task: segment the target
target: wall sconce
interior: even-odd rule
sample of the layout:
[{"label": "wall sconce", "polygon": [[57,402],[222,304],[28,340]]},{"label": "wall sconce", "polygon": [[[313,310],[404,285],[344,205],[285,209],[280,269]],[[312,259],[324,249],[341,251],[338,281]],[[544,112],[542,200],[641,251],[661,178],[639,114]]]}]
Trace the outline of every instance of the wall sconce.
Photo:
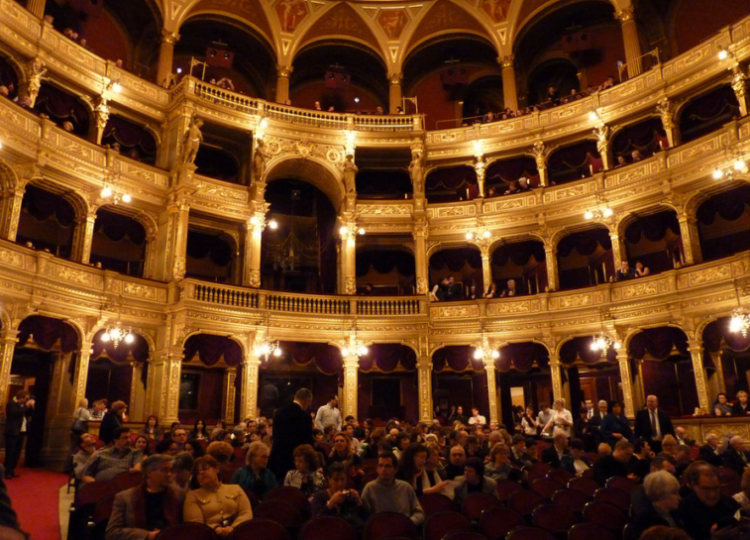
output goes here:
[{"label": "wall sconce", "polygon": [[614,213],[612,209],[607,207],[603,210],[591,210],[587,211],[584,215],[585,219],[589,220],[594,219],[599,219],[611,217]]},{"label": "wall sconce", "polygon": [[470,232],[472,231],[467,232],[465,236],[467,240],[483,239],[487,239],[491,238],[492,234],[489,230],[485,230],[480,232]]}]

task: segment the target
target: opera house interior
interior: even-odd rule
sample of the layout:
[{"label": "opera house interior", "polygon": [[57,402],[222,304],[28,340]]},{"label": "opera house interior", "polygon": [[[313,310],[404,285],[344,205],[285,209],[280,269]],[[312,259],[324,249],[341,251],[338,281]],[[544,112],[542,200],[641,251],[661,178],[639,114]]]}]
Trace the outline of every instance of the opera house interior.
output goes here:
[{"label": "opera house interior", "polygon": [[622,402],[631,421],[653,393],[664,411],[702,445],[707,432],[750,437],[750,421],[711,413],[718,395],[750,391],[750,2],[743,0],[95,0],[0,0],[0,398],[4,406],[21,389],[36,398],[24,459],[58,471],[64,466],[73,411],[82,399],[125,401],[132,426],[158,414],[160,426],[269,417],[302,386],[313,391],[313,412],[337,394],[342,416],[433,423],[436,408],[477,408],[489,421],[512,426],[514,409],[563,399],[575,416],[584,399]]}]

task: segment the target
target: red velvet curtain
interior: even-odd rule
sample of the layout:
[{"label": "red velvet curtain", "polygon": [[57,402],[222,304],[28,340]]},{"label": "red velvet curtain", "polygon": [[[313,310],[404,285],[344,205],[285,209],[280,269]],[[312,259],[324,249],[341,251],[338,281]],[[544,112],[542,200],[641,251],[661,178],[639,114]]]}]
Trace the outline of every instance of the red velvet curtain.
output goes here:
[{"label": "red velvet curtain", "polygon": [[319,371],[327,375],[331,375],[342,374],[342,361],[341,354],[338,348],[324,343],[298,342],[289,342],[285,341],[278,344],[284,352],[290,354],[294,362],[300,365],[306,365],[313,361]]},{"label": "red velvet curtain", "polygon": [[549,364],[549,354],[546,348],[538,343],[528,342],[514,343],[506,345],[499,350],[500,356],[495,362],[496,369],[501,372],[506,372],[513,368],[521,372],[527,372],[533,368],[535,363],[537,367],[544,369],[548,368]]},{"label": "red velvet curtain", "polygon": [[104,355],[115,364],[120,364],[125,363],[131,354],[134,360],[142,364],[141,380],[145,389],[148,373],[148,368],[149,348],[148,344],[144,338],[138,334],[133,333],[134,339],[132,343],[128,343],[121,341],[116,348],[112,340],[105,342],[101,340],[101,335],[105,332],[105,328],[96,333],[93,339],[93,344],[91,358],[92,362],[98,359]]},{"label": "red velvet curtain", "polygon": [[104,130],[103,135],[104,138],[112,138],[122,146],[130,148],[137,147],[147,154],[155,154],[156,150],[156,142],[152,134],[144,128],[124,118],[115,115],[111,115]]},{"label": "red velvet curtain", "polygon": [[486,175],[486,181],[487,185],[495,185],[499,183],[509,184],[516,181],[522,177],[526,177],[531,181],[531,185],[535,187],[539,185],[539,175],[535,160],[527,156],[514,159],[495,161],[487,168]]},{"label": "red velvet curtain", "polygon": [[433,254],[430,258],[430,267],[434,270],[441,270],[447,266],[451,271],[456,272],[463,268],[466,263],[474,269],[482,269],[481,253],[477,248],[463,248],[445,249]]},{"label": "red velvet curtain", "polygon": [[600,170],[602,165],[601,158],[594,141],[584,141],[577,144],[561,148],[550,155],[547,164],[551,181],[559,184],[591,176],[590,166],[594,166],[595,171]]},{"label": "red velvet curtain", "polygon": [[723,349],[728,349],[735,352],[744,352],[750,349],[750,336],[744,338],[741,333],[734,333],[729,330],[729,326],[731,317],[725,317],[716,320],[706,326],[702,334],[704,349],[704,365],[709,366],[713,366],[713,360],[710,353],[716,353]]},{"label": "red velvet curtain", "polygon": [[43,351],[51,351],[59,341],[59,350],[66,354],[80,349],[78,335],[75,329],[67,323],[61,320],[44,316],[36,315],[32,315],[23,320],[19,325],[18,346],[22,348],[33,336],[33,340]]},{"label": "red velvet curtain", "polygon": [[663,360],[674,354],[672,350],[676,349],[681,356],[688,356],[688,348],[687,337],[681,329],[673,327],[659,327],[646,329],[635,335],[631,340],[628,349],[630,356],[639,360],[643,359],[647,354],[657,360]]},{"label": "red velvet curtain", "polygon": [[197,334],[190,337],[186,342],[184,348],[184,360],[191,360],[197,353],[200,361],[206,366],[210,367],[217,364],[222,357],[227,365],[231,367],[238,367],[242,362],[242,350],[239,344],[235,341],[228,337],[210,334]]},{"label": "red velvet curtain", "polygon": [[23,208],[27,211],[38,221],[45,221],[52,218],[56,219],[59,224],[64,227],[69,228],[75,226],[75,212],[70,203],[58,195],[32,185],[27,185],[25,191],[22,203]]},{"label": "red velvet curtain", "polygon": [[613,139],[612,144],[612,149],[616,159],[619,156],[623,156],[630,161],[631,154],[634,150],[638,150],[643,157],[648,157],[661,149],[662,141],[666,140],[665,134],[663,130],[663,126],[660,118],[651,118],[641,122],[627,127],[617,133]]},{"label": "red velvet curtain", "polygon": [[433,372],[439,373],[446,369],[456,372],[473,371],[478,372],[483,371],[484,367],[482,361],[474,359],[474,347],[466,345],[461,346],[447,346],[440,349],[433,354]]},{"label": "red velvet curtain", "polygon": [[626,229],[625,236],[628,242],[635,244],[639,243],[644,235],[650,242],[656,242],[664,238],[668,229],[672,231],[675,235],[680,235],[680,226],[675,211],[667,211],[646,216],[640,217]]},{"label": "red velvet curtain", "polygon": [[576,360],[580,360],[588,365],[593,365],[602,362],[616,363],[617,359],[617,351],[612,347],[609,348],[606,356],[602,356],[600,351],[595,351],[591,350],[591,344],[593,341],[593,337],[585,336],[583,337],[575,337],[563,344],[560,351],[560,359],[563,364],[570,365],[574,364]]},{"label": "red velvet curtain", "polygon": [[103,209],[98,209],[95,225],[95,231],[103,233],[108,239],[117,242],[127,237],[130,242],[137,246],[141,246],[145,242],[146,236],[146,232],[142,224],[133,218]]},{"label": "red velvet curtain", "polygon": [[412,371],[416,369],[416,353],[409,347],[399,344],[380,343],[369,346],[369,354],[360,358],[360,370],[364,372],[375,370],[387,373],[394,371],[399,365],[404,369],[408,371]]},{"label": "red velvet curtain", "polygon": [[581,255],[588,256],[594,253],[599,246],[606,250],[611,250],[612,246],[608,229],[596,228],[589,230],[573,233],[565,237],[559,242],[557,251],[559,256],[564,257],[569,256],[574,249]]}]

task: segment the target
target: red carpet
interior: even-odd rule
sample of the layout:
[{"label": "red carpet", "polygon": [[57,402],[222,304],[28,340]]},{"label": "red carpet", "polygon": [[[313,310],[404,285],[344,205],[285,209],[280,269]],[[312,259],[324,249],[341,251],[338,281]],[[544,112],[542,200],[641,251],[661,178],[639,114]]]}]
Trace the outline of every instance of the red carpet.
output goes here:
[{"label": "red carpet", "polygon": [[58,509],[59,505],[59,490],[67,482],[67,475],[42,469],[19,468],[17,471],[22,477],[5,481],[10,495],[13,507],[17,513],[21,527],[30,534],[33,540],[60,540],[60,530]]}]

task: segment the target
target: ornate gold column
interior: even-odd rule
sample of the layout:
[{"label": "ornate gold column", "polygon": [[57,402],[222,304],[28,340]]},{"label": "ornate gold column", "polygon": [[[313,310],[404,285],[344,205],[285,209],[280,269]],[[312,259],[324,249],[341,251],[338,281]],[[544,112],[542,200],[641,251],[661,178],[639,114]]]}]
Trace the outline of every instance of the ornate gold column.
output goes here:
[{"label": "ornate gold column", "polygon": [[143,276],[144,279],[154,279],[153,276],[155,271],[157,255],[156,245],[157,235],[152,231],[148,231],[146,239],[145,259],[144,263]]},{"label": "ornate gold column", "polygon": [[747,115],[750,108],[750,79],[744,69],[737,63],[732,69],[733,74],[732,83],[732,87],[737,97],[740,107],[740,112],[743,117]]},{"label": "ornate gold column", "polygon": [[131,421],[145,422],[146,418],[146,409],[145,389],[141,380],[144,365],[139,362],[133,362],[133,368],[131,380],[131,391],[128,406],[128,413]]},{"label": "ornate gold column", "polygon": [[21,213],[23,197],[25,193],[25,185],[20,184],[13,187],[7,188],[1,192],[2,197],[0,211],[0,237],[15,243]]},{"label": "ornate gold column", "polygon": [[628,74],[630,79],[642,73],[641,54],[640,44],[634,14],[634,6],[630,5],[617,12],[615,16],[621,23]]},{"label": "ornate gold column", "polygon": [[83,341],[81,350],[77,354],[73,379],[73,386],[71,394],[71,411],[78,407],[78,402],[85,397],[86,387],[91,353],[92,343]]},{"label": "ornate gold column", "polygon": [[[699,403],[699,407],[704,411],[704,414],[710,414],[711,409],[708,394],[706,378],[706,373],[703,364],[703,342],[699,339],[692,339],[688,341],[688,350],[690,353],[693,366],[695,381]],[[688,411],[687,414],[693,413]]]},{"label": "ornate gold column", "polygon": [[697,220],[694,216],[688,215],[684,212],[678,212],[678,219],[680,226],[680,232],[682,241],[683,257],[682,265],[690,265],[702,262],[702,255],[700,247],[699,234]]},{"label": "ornate gold column", "polygon": [[[45,427],[42,447],[40,453],[40,460],[47,466],[53,468],[61,467],[69,453],[67,444],[61,444],[61,441],[68,441],[69,437],[72,414],[75,401],[78,394],[77,387],[71,384],[68,369],[72,353],[57,352],[53,354],[54,360],[45,420]],[[78,369],[80,362],[76,362],[76,371]],[[74,384],[80,380],[74,379]]]},{"label": "ornate gold column", "polygon": [[417,361],[417,371],[419,395],[419,416],[421,422],[431,423],[433,416],[432,393],[431,383],[432,371],[432,359],[430,355],[418,356]]},{"label": "ornate gold column", "polygon": [[[550,354],[549,361],[553,391],[553,396],[555,400],[564,399],[564,394],[562,380],[562,366],[559,359],[559,355],[554,354]],[[566,403],[566,407],[570,407],[570,403]]]},{"label": "ornate gold column", "polygon": [[255,216],[244,224],[245,229],[244,270],[242,284],[246,286],[255,287],[260,287],[261,283],[261,264],[262,234],[265,227],[265,212],[255,212]]},{"label": "ornate gold column", "polygon": [[26,5],[27,10],[38,18],[43,19],[45,10],[46,0],[27,0]]},{"label": "ornate gold column", "polygon": [[244,359],[241,372],[242,376],[240,394],[240,420],[247,418],[258,418],[258,402],[259,368],[261,364],[260,357],[252,350]]},{"label": "ornate gold column", "polygon": [[547,268],[548,284],[549,291],[556,291],[559,287],[558,264],[556,255],[557,251],[556,246],[552,246],[545,243],[545,256]]},{"label": "ornate gold column", "polygon": [[475,156],[475,161],[474,166],[477,178],[478,185],[479,197],[485,197],[485,184],[486,164],[484,161],[482,153]]},{"label": "ornate gold column", "polygon": [[285,66],[277,65],[276,103],[285,103],[289,98],[290,75],[293,71],[293,66]]},{"label": "ornate gold column", "polygon": [[357,418],[358,373],[359,365],[359,357],[355,354],[351,354],[343,359],[344,378],[343,395],[343,401],[342,416],[345,417],[351,415]]},{"label": "ornate gold column", "polygon": [[161,414],[160,420],[163,425],[167,425],[178,420],[179,394],[179,389],[181,373],[182,350],[175,347],[157,359],[152,365],[156,372],[154,378],[154,384],[150,386],[150,391],[154,393],[157,409]]},{"label": "ornate gold column", "polygon": [[186,250],[189,220],[190,200],[190,194],[185,191],[176,191],[171,194],[168,201],[166,210],[161,214],[158,232],[157,250],[159,258],[154,278],[165,281],[178,281],[184,278],[186,267]]},{"label": "ornate gold column", "polygon": [[237,368],[227,368],[224,373],[222,399],[222,409],[224,412],[223,418],[232,423],[235,421],[235,382],[237,374]]},{"label": "ornate gold column", "polygon": [[487,380],[488,399],[489,407],[489,422],[500,422],[500,418],[498,408],[498,397],[496,375],[495,361],[491,356],[488,358],[484,358],[484,364]]},{"label": "ornate gold column", "polygon": [[675,122],[675,110],[674,103],[666,98],[664,98],[657,103],[656,109],[660,116],[670,147],[671,148],[681,144],[681,137],[678,127]]},{"label": "ornate gold column", "polygon": [[[10,375],[12,362],[14,354],[14,349],[17,341],[18,330],[7,328],[2,333],[0,337],[0,403],[7,403],[8,399],[8,389],[10,385]],[[5,416],[5,407],[0,407],[0,418]]]},{"label": "ornate gold column", "polygon": [[615,231],[610,230],[609,234],[611,241],[612,245],[613,265],[614,263],[615,272],[620,266],[620,262],[627,259],[626,247],[625,247],[624,243],[617,232],[617,228]]},{"label": "ornate gold column", "polygon": [[99,146],[102,142],[103,134],[109,119],[110,111],[108,105],[108,100],[102,95],[97,98],[95,107],[94,108],[94,121],[90,124],[89,136],[90,140]]},{"label": "ornate gold column", "polygon": [[540,179],[541,186],[549,186],[548,171],[546,165],[546,159],[551,151],[546,149],[544,144],[541,140],[537,140],[534,144],[531,154],[535,159]]},{"label": "ornate gold column", "polygon": [[509,108],[514,112],[518,110],[518,104],[516,78],[514,67],[514,55],[509,55],[498,59],[500,62],[502,69],[502,77],[504,104],[505,108]]},{"label": "ornate gold column", "polygon": [[88,264],[90,259],[90,255],[96,217],[96,209],[91,207],[89,213],[84,217],[81,216],[77,217],[74,235],[72,253],[72,260],[84,264]]},{"label": "ornate gold column", "polygon": [[489,290],[490,286],[493,281],[492,269],[491,264],[491,256],[489,250],[489,243],[484,243],[479,246],[481,254],[482,262],[482,270],[484,289],[483,293],[485,293]]},{"label": "ornate gold column", "polygon": [[726,384],[722,362],[722,351],[719,351],[715,353],[710,353],[716,370],[717,384],[719,393],[726,393]]},{"label": "ornate gold column", "polygon": [[156,84],[168,88],[170,84],[172,75],[174,50],[176,42],[180,39],[180,35],[176,32],[171,31],[166,29],[162,29],[162,37],[159,52],[156,77]]},{"label": "ornate gold column", "polygon": [[612,167],[612,160],[609,134],[610,136],[610,128],[604,124],[599,124],[594,130],[594,134],[597,138],[597,148],[603,162],[603,166],[605,170],[610,170]]},{"label": "ornate gold column", "polygon": [[389,86],[389,114],[397,114],[397,107],[402,106],[402,87],[401,85],[403,77],[402,73],[388,74]]},{"label": "ornate gold column", "polygon": [[633,389],[632,382],[632,376],[630,368],[628,353],[624,347],[617,351],[617,359],[620,373],[622,390],[625,409],[625,415],[630,419],[634,419],[635,415],[635,410]]},{"label": "ornate gold column", "polygon": [[426,294],[429,290],[429,282],[426,241],[429,234],[429,228],[424,215],[419,219],[414,219],[412,232],[415,244],[414,249],[416,281],[416,291],[418,295]]},{"label": "ornate gold column", "polygon": [[340,274],[343,278],[342,282],[344,289],[338,293],[343,294],[352,295],[356,294],[356,244],[357,228],[356,221],[351,221],[347,220],[345,225],[340,229],[341,243],[340,260]]}]

